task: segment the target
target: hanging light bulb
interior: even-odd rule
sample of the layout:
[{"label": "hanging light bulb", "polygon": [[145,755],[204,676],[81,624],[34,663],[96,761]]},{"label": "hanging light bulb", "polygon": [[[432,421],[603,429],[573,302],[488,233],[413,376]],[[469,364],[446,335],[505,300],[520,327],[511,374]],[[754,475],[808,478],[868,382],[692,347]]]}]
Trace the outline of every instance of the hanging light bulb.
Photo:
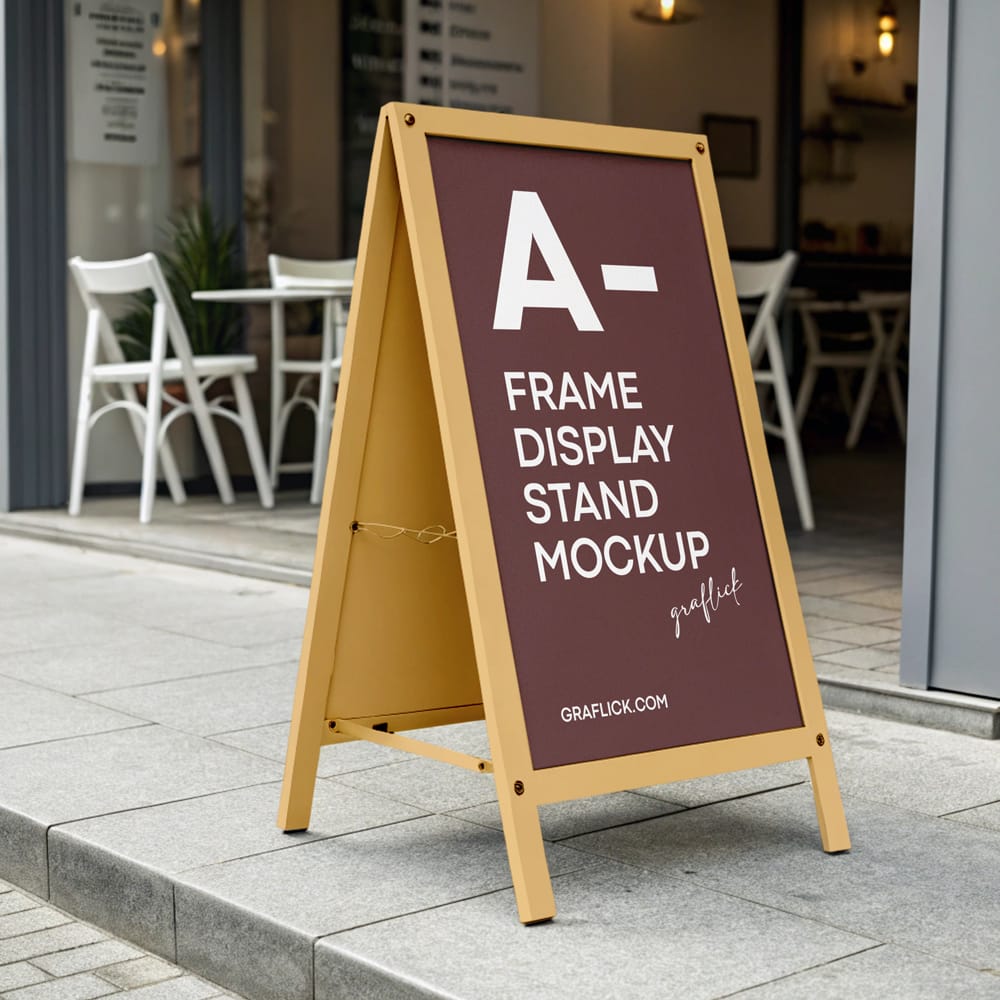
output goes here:
[{"label": "hanging light bulb", "polygon": [[701,13],[700,6],[697,0],[643,0],[631,9],[633,16],[644,21],[664,25],[671,25],[680,24],[693,20]]},{"label": "hanging light bulb", "polygon": [[895,35],[898,30],[898,17],[894,5],[887,0],[881,6],[878,12],[878,48],[880,53],[884,58],[892,55],[895,45]]}]

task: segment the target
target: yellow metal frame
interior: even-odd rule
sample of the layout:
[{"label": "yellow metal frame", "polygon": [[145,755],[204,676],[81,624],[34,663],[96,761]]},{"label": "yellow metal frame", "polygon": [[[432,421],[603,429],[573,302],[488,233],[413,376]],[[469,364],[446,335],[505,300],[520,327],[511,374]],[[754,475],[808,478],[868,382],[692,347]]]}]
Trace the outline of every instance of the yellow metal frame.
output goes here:
[{"label": "yellow metal frame", "polygon": [[[555,906],[537,814],[542,804],[797,759],[808,760],[824,851],[839,853],[850,846],[825,720],[772,477],[706,142],[701,136],[392,104],[384,107],[373,159],[341,387],[334,426],[279,819],[286,831],[307,827],[320,748],[324,743],[361,738],[494,774],[520,919],[529,924],[554,917]],[[536,770],[531,761],[436,202],[427,139],[431,136],[680,160],[691,163],[750,465],[803,722],[800,728]],[[392,510],[371,511],[391,488],[389,467],[402,458],[389,430],[432,401],[435,417],[427,417],[414,460],[438,505],[433,511],[401,499]],[[412,541],[370,542],[396,547],[385,564],[361,546],[348,527],[365,518],[415,528],[452,521],[458,536],[435,543],[435,577],[402,548]],[[484,717],[493,763],[399,736],[395,731]],[[367,662],[363,637],[388,628],[383,580],[395,579],[393,594],[410,629],[404,663]],[[444,665],[428,634],[434,630],[448,630],[455,661]],[[413,589],[431,597],[443,619],[420,622],[427,605],[407,606]]]}]

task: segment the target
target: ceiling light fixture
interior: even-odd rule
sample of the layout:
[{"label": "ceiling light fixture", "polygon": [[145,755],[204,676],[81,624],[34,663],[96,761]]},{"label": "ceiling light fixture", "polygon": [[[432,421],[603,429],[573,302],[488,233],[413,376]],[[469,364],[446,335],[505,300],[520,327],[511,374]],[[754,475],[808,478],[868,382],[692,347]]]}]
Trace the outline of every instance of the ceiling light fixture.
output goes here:
[{"label": "ceiling light fixture", "polygon": [[700,5],[694,0],[643,0],[643,2],[632,8],[632,13],[634,17],[645,22],[663,25],[673,25],[685,23],[693,20],[701,14]]},{"label": "ceiling light fixture", "polygon": [[878,10],[878,48],[881,55],[887,58],[892,55],[895,47],[895,35],[899,28],[898,16],[894,4],[886,0]]}]

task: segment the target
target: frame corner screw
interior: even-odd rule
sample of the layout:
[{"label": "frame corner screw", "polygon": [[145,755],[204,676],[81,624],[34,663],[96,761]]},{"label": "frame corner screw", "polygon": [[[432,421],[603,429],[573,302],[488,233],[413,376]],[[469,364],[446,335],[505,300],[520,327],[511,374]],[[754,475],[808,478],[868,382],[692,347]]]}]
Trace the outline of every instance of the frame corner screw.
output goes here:
[{"label": "frame corner screw", "polygon": [[415,117],[412,113],[408,112],[404,116],[403,121],[407,126],[411,126],[415,124]]},{"label": "frame corner screw", "polygon": [[826,739],[823,733],[819,733],[816,737],[816,742],[817,746],[822,747],[826,744]]},{"label": "frame corner screw", "polygon": [[706,149],[705,143],[701,141],[698,141],[695,146],[696,150],[699,154],[704,154]]},{"label": "frame corner screw", "polygon": [[514,791],[517,796],[523,795],[525,789],[523,781],[517,779],[514,783]]}]

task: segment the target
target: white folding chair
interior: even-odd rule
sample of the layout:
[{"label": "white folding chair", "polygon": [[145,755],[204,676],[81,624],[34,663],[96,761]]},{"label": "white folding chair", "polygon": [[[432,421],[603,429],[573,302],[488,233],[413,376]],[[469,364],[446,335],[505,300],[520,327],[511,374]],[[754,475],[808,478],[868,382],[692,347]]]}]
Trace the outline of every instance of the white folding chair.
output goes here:
[{"label": "white folding chair", "polygon": [[[906,292],[881,292],[867,291],[859,293],[857,300],[845,302],[830,302],[820,299],[805,299],[798,304],[806,347],[805,367],[796,402],[797,425],[801,427],[810,403],[820,369],[826,367],[836,371],[841,400],[850,419],[846,447],[851,450],[857,445],[871,406],[880,372],[886,376],[894,415],[902,441],[906,441],[906,409],[899,374],[901,365],[900,352],[909,315],[910,295]],[[820,328],[819,316],[833,313],[864,314],[867,318],[867,329],[845,331]],[[852,400],[847,377],[850,371],[862,371],[862,376],[857,398]]]},{"label": "white folding chair", "polygon": [[[757,385],[773,389],[777,414],[777,422],[764,418],[764,431],[783,439],[802,527],[811,531],[815,525],[810,491],[787,378],[787,373],[779,335],[777,319],[797,262],[797,253],[788,250],[780,258],[756,262],[732,261],[732,268],[738,297],[745,312],[754,312],[754,320],[748,335],[748,346],[754,378]],[[766,357],[767,367],[762,367]]]},{"label": "white folding chair", "polygon": [[[193,356],[186,331],[154,253],[125,260],[94,262],[75,257],[68,263],[88,313],[71,482],[69,513],[77,516],[81,508],[90,431],[101,417],[116,409],[126,409],[142,455],[140,523],[149,523],[154,502],[158,455],[172,499],[179,504],[186,500],[184,487],[166,435],[169,427],[184,414],[193,414],[222,503],[235,502],[232,485],[212,417],[222,416],[236,423],[242,431],[262,506],[273,507],[273,497],[246,377],[256,370],[256,358],[250,355]],[[104,297],[126,295],[146,290],[153,294],[151,349],[147,360],[126,361],[104,306]],[[221,405],[228,397],[206,398],[205,391],[219,379],[229,379],[236,405],[236,412]],[[186,402],[164,392],[164,384],[183,382]],[[135,386],[146,384],[146,402],[140,402]],[[99,388],[105,401],[95,409],[94,387]],[[168,344],[175,356],[167,357]]]},{"label": "white folding chair", "polygon": [[[321,500],[331,430],[335,387],[339,382],[350,295],[349,282],[353,282],[355,260],[305,260],[270,253],[268,260],[272,287],[322,292],[323,312],[321,353],[318,360],[288,359],[285,354],[285,304],[279,301],[272,302],[272,371],[270,457],[272,485],[277,486],[279,472],[312,470],[310,501],[317,504]],[[312,463],[282,463],[281,458],[289,417],[294,409],[301,404],[311,410],[316,421]],[[298,375],[291,395],[286,398],[285,375]],[[309,390],[315,380],[318,386],[314,397]]]}]

